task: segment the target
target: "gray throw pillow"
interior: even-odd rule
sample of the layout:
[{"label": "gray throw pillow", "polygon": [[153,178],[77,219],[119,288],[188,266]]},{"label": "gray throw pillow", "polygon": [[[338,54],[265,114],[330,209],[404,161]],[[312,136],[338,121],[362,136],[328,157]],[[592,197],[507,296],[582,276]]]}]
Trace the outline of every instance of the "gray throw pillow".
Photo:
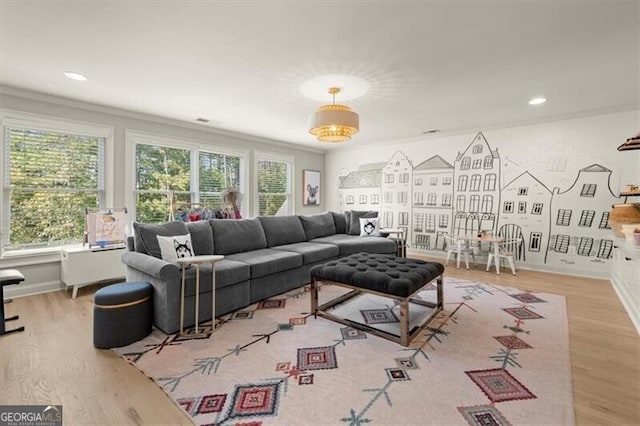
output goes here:
[{"label": "gray throw pillow", "polygon": [[190,233],[185,223],[181,221],[175,221],[162,224],[145,224],[137,222],[133,223],[135,246],[136,252],[150,255],[160,259],[162,258],[159,244],[157,238],[158,235],[163,236],[167,236],[184,235]]},{"label": "gray throw pillow", "polygon": [[241,219],[237,220],[223,219],[211,219],[209,222],[213,230],[213,234],[215,254],[225,255],[266,248],[267,242],[263,227],[258,219]]},{"label": "gray throw pillow", "polygon": [[213,234],[208,220],[199,220],[201,221],[187,222],[186,225],[191,235],[191,242],[194,251],[194,255],[210,255],[214,254]]},{"label": "gray throw pillow", "polygon": [[358,211],[352,210],[348,216],[349,220],[347,224],[348,230],[348,235],[358,235],[359,237],[361,231],[360,226],[360,218],[374,218],[378,217],[378,211]]}]

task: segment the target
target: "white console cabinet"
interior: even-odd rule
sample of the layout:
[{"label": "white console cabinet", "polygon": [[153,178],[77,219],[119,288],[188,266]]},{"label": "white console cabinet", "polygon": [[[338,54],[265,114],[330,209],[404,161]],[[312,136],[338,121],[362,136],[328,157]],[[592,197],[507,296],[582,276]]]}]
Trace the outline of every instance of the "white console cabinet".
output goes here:
[{"label": "white console cabinet", "polygon": [[84,286],[102,281],[119,279],[125,277],[125,267],[120,259],[126,248],[118,248],[93,251],[85,247],[62,248],[61,255],[61,280],[67,287],[73,287],[72,298],[76,298],[78,288]]},{"label": "white console cabinet", "polygon": [[613,258],[611,273],[611,281],[618,295],[629,315],[638,332],[640,333],[640,247],[633,246],[628,242],[621,238],[616,238],[614,245]]}]

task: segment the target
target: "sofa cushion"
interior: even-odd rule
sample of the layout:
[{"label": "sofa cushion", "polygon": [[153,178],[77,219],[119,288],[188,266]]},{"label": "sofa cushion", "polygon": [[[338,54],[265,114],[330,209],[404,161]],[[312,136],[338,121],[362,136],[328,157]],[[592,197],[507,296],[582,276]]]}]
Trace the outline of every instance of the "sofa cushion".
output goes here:
[{"label": "sofa cushion", "polygon": [[265,216],[258,218],[263,228],[267,242],[267,247],[271,247],[280,245],[289,244],[307,241],[306,235],[302,225],[297,216]]},{"label": "sofa cushion", "polygon": [[359,211],[353,210],[348,212],[347,219],[348,217],[347,226],[347,234],[352,235],[359,236],[361,231],[360,226],[360,218],[373,218],[378,217],[378,211]]},{"label": "sofa cushion", "polygon": [[248,264],[250,268],[251,279],[257,278],[299,267],[303,264],[303,258],[301,254],[297,253],[272,249],[260,249],[245,252],[232,254],[224,258]]},{"label": "sofa cushion", "polygon": [[162,258],[157,236],[167,236],[184,235],[190,233],[184,222],[177,221],[161,224],[145,224],[137,222],[133,223],[135,246],[135,250],[140,253],[147,254],[158,258]]},{"label": "sofa cushion", "polygon": [[[231,286],[243,282],[248,281],[250,277],[250,266],[245,263],[239,262],[225,258],[215,263],[216,279],[216,288],[218,289]],[[206,293],[211,291],[211,274],[212,268],[211,264],[205,263],[200,265],[200,279],[199,290],[201,294]],[[196,267],[191,267],[186,270],[186,284],[185,293],[186,297],[195,295],[195,285]]]},{"label": "sofa cushion", "polygon": [[221,219],[211,219],[209,222],[213,230],[214,254],[226,255],[260,249],[267,247],[266,238],[259,219],[241,219],[237,220]]},{"label": "sofa cushion", "polygon": [[208,221],[202,220],[203,221],[187,222],[186,225],[191,235],[191,241],[195,256],[196,255],[212,255],[214,252],[213,236],[211,227]]},{"label": "sofa cushion", "polygon": [[329,212],[325,213],[306,216],[299,216],[300,221],[305,232],[308,241],[316,238],[336,234],[336,229],[333,215]]},{"label": "sofa cushion", "polygon": [[289,251],[299,253],[303,256],[303,265],[311,264],[336,258],[339,254],[339,249],[336,245],[308,242],[298,243],[278,246],[272,248],[275,250]]},{"label": "sofa cushion", "polygon": [[361,252],[365,252],[381,254],[391,254],[395,255],[397,251],[396,243],[391,239],[380,237],[365,237],[336,234],[334,235],[315,239],[310,242],[314,242],[337,245],[339,248],[339,257]]},{"label": "sofa cushion", "polygon": [[333,217],[336,230],[336,234],[346,234],[347,226],[346,218],[346,214],[343,212],[331,212],[331,213]]}]

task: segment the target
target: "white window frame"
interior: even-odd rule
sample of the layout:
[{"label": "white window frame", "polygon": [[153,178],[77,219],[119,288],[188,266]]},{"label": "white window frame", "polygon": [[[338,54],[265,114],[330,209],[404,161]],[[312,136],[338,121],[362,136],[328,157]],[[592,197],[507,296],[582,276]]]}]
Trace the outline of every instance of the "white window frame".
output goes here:
[{"label": "white window frame", "polygon": [[295,211],[295,201],[296,203],[294,184],[294,176],[296,176],[295,161],[295,157],[291,156],[260,151],[254,151],[253,186],[253,204],[252,217],[257,217],[259,212],[258,176],[257,170],[259,161],[264,161],[283,162],[288,164],[288,172],[289,176],[287,188],[287,192],[290,201],[286,215],[292,215]]},{"label": "white window frame", "polygon": [[[0,157],[3,163],[0,167],[0,200],[5,200],[4,181],[6,171],[4,165],[6,127],[17,127],[87,136],[104,138],[105,142],[104,151],[104,195],[105,207],[113,207],[114,193],[114,127],[97,123],[73,120],[54,116],[30,113],[9,109],[0,109]],[[4,244],[1,243],[2,235],[7,232],[5,220],[5,209],[11,207],[0,201],[0,258],[27,256],[57,252],[66,245],[17,250],[12,251],[4,253]]]}]

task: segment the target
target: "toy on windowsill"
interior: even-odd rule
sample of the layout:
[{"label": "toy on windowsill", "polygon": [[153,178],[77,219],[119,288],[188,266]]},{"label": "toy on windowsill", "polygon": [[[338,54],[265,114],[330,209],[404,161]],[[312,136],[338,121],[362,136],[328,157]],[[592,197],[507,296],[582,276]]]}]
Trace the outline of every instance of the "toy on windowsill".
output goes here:
[{"label": "toy on windowsill", "polygon": [[223,192],[223,200],[225,207],[222,212],[223,218],[228,219],[242,219],[239,206],[241,199],[241,195],[239,189],[232,187]]},{"label": "toy on windowsill", "polygon": [[633,232],[634,242],[635,246],[639,246],[640,248],[640,227],[636,227]]}]

